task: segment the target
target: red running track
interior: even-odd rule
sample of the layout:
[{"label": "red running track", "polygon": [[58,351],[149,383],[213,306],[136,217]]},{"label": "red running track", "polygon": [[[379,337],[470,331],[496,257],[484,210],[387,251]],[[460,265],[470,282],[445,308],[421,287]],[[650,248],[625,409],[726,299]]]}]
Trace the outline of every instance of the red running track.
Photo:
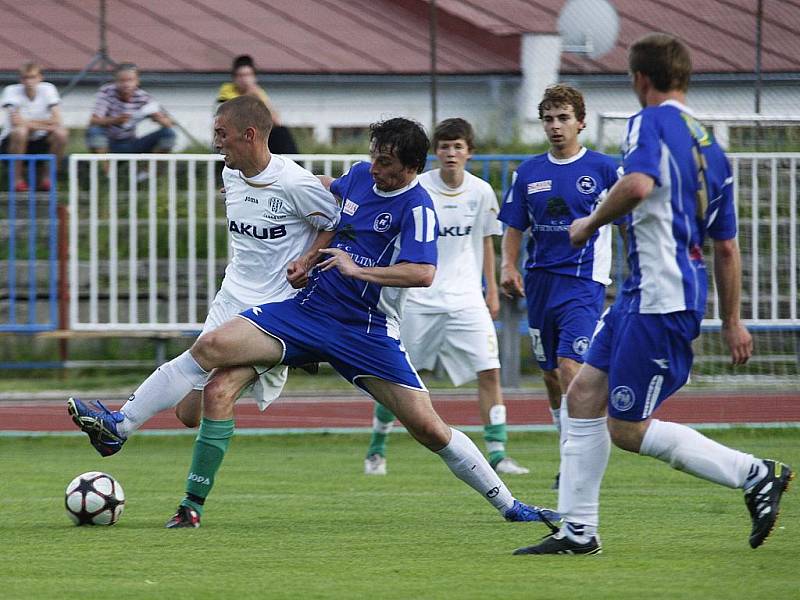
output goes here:
[{"label": "red running track", "polygon": [[[764,394],[760,391],[759,395],[732,394],[723,396],[714,394],[680,394],[666,401],[657,411],[657,418],[684,423],[770,423],[789,422],[800,423],[800,393]],[[237,428],[306,428],[317,429],[340,428],[371,428],[372,403],[363,396],[340,395],[336,396],[290,396],[279,399],[266,412],[260,412],[254,403],[244,402],[236,406]],[[73,431],[75,428],[66,412],[65,402],[32,401],[28,402],[0,402],[0,431]],[[546,399],[542,396],[516,393],[506,395],[505,401],[508,408],[508,422],[512,425],[550,425],[551,419]],[[455,425],[481,425],[475,392],[461,394],[434,393],[434,405],[446,422]],[[144,426],[148,429],[179,429],[183,427],[171,411],[165,411],[155,417]],[[122,402],[110,402],[109,406],[118,407]]]}]

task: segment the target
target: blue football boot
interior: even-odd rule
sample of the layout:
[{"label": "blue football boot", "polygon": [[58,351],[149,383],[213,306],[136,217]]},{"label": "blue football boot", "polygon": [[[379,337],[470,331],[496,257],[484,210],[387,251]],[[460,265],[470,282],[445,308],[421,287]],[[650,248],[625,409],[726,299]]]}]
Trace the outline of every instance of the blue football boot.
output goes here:
[{"label": "blue football boot", "polygon": [[69,413],[73,421],[79,429],[87,434],[93,447],[103,456],[110,456],[119,451],[126,440],[117,430],[117,423],[124,421],[124,415],[118,411],[111,411],[99,401],[87,404],[76,398],[69,398],[67,404]]},{"label": "blue football boot", "polygon": [[503,515],[506,520],[512,522],[542,522],[552,529],[556,527],[552,524],[561,520],[561,516],[556,512],[549,509],[536,506],[529,506],[515,499],[511,508],[507,509]]}]

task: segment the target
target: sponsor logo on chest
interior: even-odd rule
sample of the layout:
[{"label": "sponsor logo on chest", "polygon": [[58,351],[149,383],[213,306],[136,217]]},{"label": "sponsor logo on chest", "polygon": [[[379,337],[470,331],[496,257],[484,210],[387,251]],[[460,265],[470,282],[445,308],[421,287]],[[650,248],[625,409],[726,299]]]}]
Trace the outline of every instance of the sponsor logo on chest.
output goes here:
[{"label": "sponsor logo on chest", "polygon": [[527,192],[529,195],[532,194],[549,191],[552,189],[552,180],[548,179],[549,180],[543,180],[530,183],[527,186]]}]

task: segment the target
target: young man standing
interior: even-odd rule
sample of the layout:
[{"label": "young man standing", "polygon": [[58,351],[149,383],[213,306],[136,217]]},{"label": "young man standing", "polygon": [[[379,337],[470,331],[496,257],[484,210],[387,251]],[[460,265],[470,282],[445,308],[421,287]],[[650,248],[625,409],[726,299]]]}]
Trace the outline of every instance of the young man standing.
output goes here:
[{"label": "young man standing", "polygon": [[[0,103],[7,112],[8,118],[0,135],[0,154],[55,154],[59,168],[66,147],[68,135],[62,121],[59,95],[53,83],[44,82],[40,66],[34,63],[27,63],[20,70],[20,83],[10,85],[4,88]],[[16,161],[15,189],[18,193],[28,191],[29,187],[23,161]],[[47,176],[38,179],[37,188],[42,191],[49,191],[52,184]]]},{"label": "young man standing", "polygon": [[[580,250],[570,247],[568,228],[572,220],[591,214],[617,180],[616,162],[610,157],[581,146],[579,135],[585,126],[585,106],[583,97],[577,89],[564,85],[556,85],[547,89],[538,109],[550,146],[549,151],[524,161],[516,170],[512,187],[500,211],[499,219],[508,225],[502,242],[501,287],[509,297],[526,296],[533,353],[543,372],[553,420],[560,433],[564,430],[561,416],[562,398],[582,363],[597,321],[602,311],[611,266],[611,230],[603,226]],[[524,281],[517,267],[523,234],[530,229]]]},{"label": "young man standing", "polygon": [[611,441],[624,450],[656,458],[692,475],[732,488],[741,488],[753,523],[748,542],[753,549],[761,545],[773,529],[778,515],[780,500],[794,474],[784,463],[763,460],[721,445],[688,427],[651,418],[660,403],[686,384],[692,366],[692,340],[698,336],[706,304],[707,282],[702,247],[706,234],[713,239],[714,267],[723,337],[730,350],[733,364],[745,364],[753,352],[752,338],[740,320],[741,271],[731,173],[725,154],[684,103],[692,68],[688,49],[678,38],[664,34],[649,34],[634,43],[628,52],[634,90],[643,109],[629,120],[624,146],[624,174],[598,210],[570,225],[570,240],[581,249],[600,227],[628,214],[628,259],[630,274],[616,302],[599,323],[584,364],[568,390],[569,411],[566,440],[562,445],[559,503],[566,524],[539,544],[517,550],[515,554],[595,554],[601,551],[598,529],[600,484],[607,465]]},{"label": "young man standing", "polygon": [[[440,361],[454,385],[459,386],[477,378],[479,404],[490,465],[500,474],[524,474],[530,472],[505,454],[506,432],[506,413],[501,390],[497,339],[493,321],[500,309],[495,274],[495,255],[492,237],[502,233],[497,216],[497,199],[490,184],[464,170],[474,148],[474,134],[471,125],[463,119],[453,117],[438,124],[433,134],[433,144],[440,168],[423,173],[418,179],[431,197],[438,217],[439,235],[437,243],[438,259],[436,274],[430,288],[410,288],[400,327],[400,335],[415,368],[430,370]],[[365,475],[386,475],[386,440],[396,417],[381,404],[375,403],[373,432],[365,463]],[[482,273],[486,284],[485,297],[482,289]]]},{"label": "young man standing", "polygon": [[[260,100],[251,96],[243,96],[223,103],[217,110],[214,127],[216,150],[224,155],[225,206],[232,247],[232,256],[220,289],[212,302],[201,336],[208,333],[251,306],[284,300],[296,293],[285,277],[287,268],[293,273],[305,271],[305,258],[296,259],[304,251],[316,257],[316,250],[329,244],[339,217],[338,205],[332,194],[322,186],[318,178],[289,159],[270,153],[266,144],[272,125],[270,113]],[[203,381],[184,398],[162,396],[147,389],[136,390],[118,413],[124,417],[115,424],[120,440],[98,441],[98,431],[87,432],[95,448],[103,455],[113,454],[120,449],[125,440],[154,415],[176,404],[176,414],[185,425],[195,427],[201,423]],[[217,385],[224,379],[246,378],[253,383],[256,399],[262,411],[279,396],[286,379],[286,367],[246,366],[239,373],[223,369],[216,373]],[[99,411],[75,398],[68,401],[69,412],[79,427],[92,427],[96,416],[106,414],[101,406]]]},{"label": "young man standing", "polygon": [[[341,218],[332,247],[320,250],[327,258],[322,261],[302,292],[285,301],[253,307],[197,340],[192,348],[163,366],[138,389],[166,397],[181,398],[195,385],[204,381],[212,369],[250,365],[297,365],[327,360],[341,375],[389,408],[419,442],[438,454],[454,474],[488,500],[507,521],[549,520],[557,516],[551,511],[525,505],[514,498],[469,437],[445,424],[433,409],[429,396],[400,343],[398,324],[407,287],[429,286],[435,274],[437,225],[431,199],[418,182],[417,175],[424,167],[429,143],[423,129],[411,120],[396,118],[371,126],[371,164],[359,163],[330,185],[333,192],[343,200]],[[251,375],[233,378],[218,383],[213,376],[204,389],[204,412],[187,481],[186,495],[167,527],[199,527],[201,512],[234,432],[233,409],[237,397]],[[99,442],[117,437],[115,413],[85,416]],[[290,273],[290,281],[297,283],[304,279],[304,274]]]}]

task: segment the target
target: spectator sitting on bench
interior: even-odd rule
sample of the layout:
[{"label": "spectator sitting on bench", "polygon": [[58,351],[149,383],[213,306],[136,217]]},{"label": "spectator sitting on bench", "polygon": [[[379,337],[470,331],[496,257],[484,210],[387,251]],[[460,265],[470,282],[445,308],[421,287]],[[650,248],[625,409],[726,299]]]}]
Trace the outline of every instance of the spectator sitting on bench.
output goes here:
[{"label": "spectator sitting on bench", "polygon": [[[137,153],[170,152],[175,142],[175,133],[172,127],[173,123],[150,94],[139,87],[138,67],[130,63],[122,63],[115,69],[115,81],[101,86],[96,95],[95,103],[86,136],[87,146],[95,153]],[[141,137],[136,138],[136,125],[147,117],[161,125],[160,129]]]},{"label": "spectator sitting on bench", "polygon": [[[59,95],[54,85],[44,81],[40,66],[34,63],[27,63],[20,70],[20,83],[10,85],[4,88],[0,102],[7,112],[8,118],[0,134],[0,154],[53,154],[57,156],[59,167],[66,146],[68,135],[62,123]],[[19,192],[28,191],[29,187],[24,170],[24,161],[16,161],[15,190]],[[37,188],[42,191],[48,191],[52,185],[48,176],[38,178]]]}]

